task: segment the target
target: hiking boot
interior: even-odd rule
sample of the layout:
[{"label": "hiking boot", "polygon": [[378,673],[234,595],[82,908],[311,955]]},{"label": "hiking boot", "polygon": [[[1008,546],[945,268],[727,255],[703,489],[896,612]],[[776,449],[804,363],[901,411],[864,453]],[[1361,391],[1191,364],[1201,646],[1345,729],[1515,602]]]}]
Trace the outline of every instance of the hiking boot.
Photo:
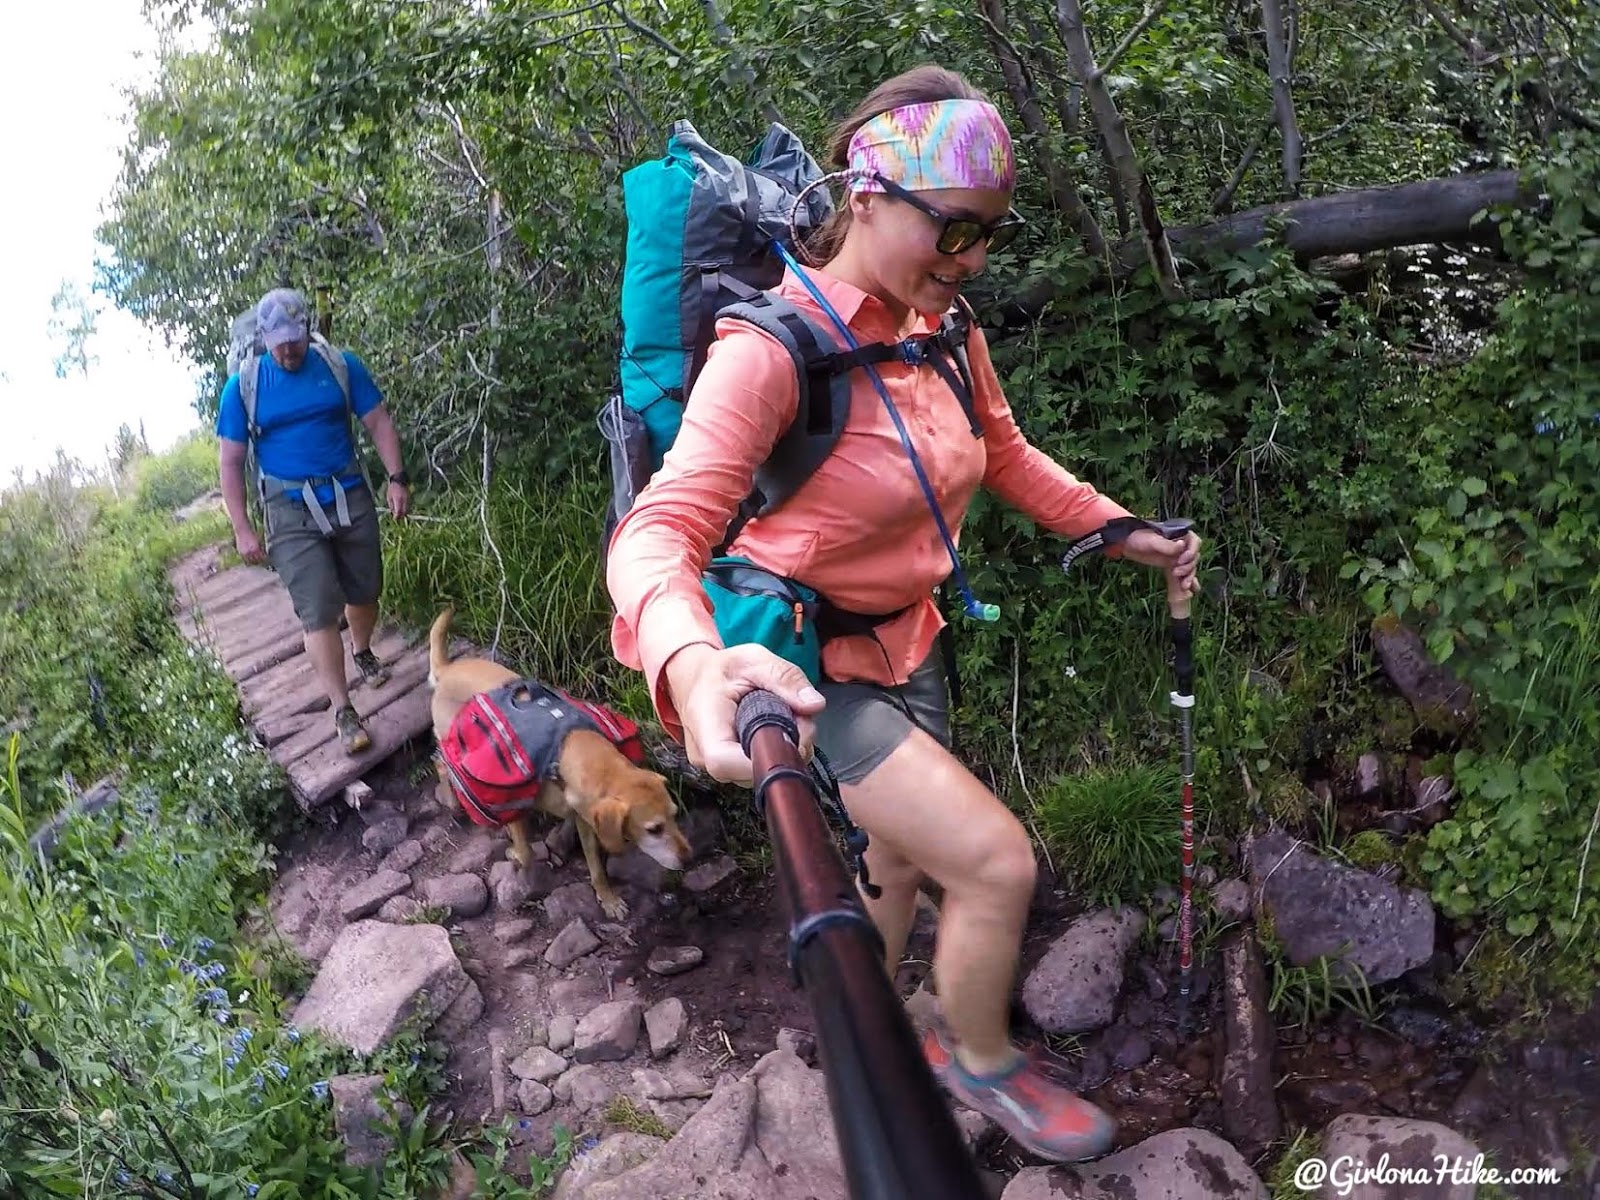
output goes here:
[{"label": "hiking boot", "polygon": [[383,664],[369,647],[353,655],[354,662],[360,671],[364,682],[369,686],[375,688],[380,687],[390,679],[390,669]]},{"label": "hiking boot", "polygon": [[1009,1136],[1041,1158],[1059,1162],[1077,1162],[1102,1156],[1112,1148],[1116,1130],[1115,1123],[1107,1113],[1042,1074],[1027,1056],[997,1076],[982,1078],[972,1075],[959,1062],[936,1029],[928,1029],[923,1042],[923,1051],[936,1077],[957,1101],[993,1119]]},{"label": "hiking boot", "polygon": [[342,747],[346,753],[352,755],[360,753],[370,748],[371,739],[353,705],[347,704],[335,711],[335,724]]}]

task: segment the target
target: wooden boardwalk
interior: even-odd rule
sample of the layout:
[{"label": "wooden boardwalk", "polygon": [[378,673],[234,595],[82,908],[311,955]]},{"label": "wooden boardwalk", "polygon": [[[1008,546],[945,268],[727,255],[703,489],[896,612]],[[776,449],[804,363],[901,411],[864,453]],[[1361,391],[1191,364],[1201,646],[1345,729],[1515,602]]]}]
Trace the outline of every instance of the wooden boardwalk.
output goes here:
[{"label": "wooden boardwalk", "polygon": [[[367,687],[350,658],[346,638],[346,668],[351,700],[362,717],[373,744],[361,755],[347,755],[338,742],[328,700],[303,649],[302,631],[288,595],[273,570],[240,564],[223,569],[221,545],[204,548],[180,561],[169,572],[177,603],[176,622],[184,637],[211,650],[240,691],[243,712],[275,761],[284,767],[300,806],[308,810],[320,806],[431,726],[426,636],[421,631],[411,640],[389,626],[379,626],[372,648],[391,669],[391,678],[379,688]],[[459,654],[467,644],[457,641],[452,650]]]}]

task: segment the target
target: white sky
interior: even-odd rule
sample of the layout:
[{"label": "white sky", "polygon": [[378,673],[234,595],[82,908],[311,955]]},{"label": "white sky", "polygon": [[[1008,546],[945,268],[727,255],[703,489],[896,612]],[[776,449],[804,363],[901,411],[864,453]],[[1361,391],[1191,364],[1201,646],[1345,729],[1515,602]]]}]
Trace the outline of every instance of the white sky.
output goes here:
[{"label": "white sky", "polygon": [[100,361],[59,380],[53,366],[60,347],[48,334],[52,297],[65,279],[89,296],[99,247],[94,236],[117,176],[128,109],[119,89],[152,73],[156,38],[140,12],[140,0],[51,0],[43,4],[9,5],[0,42],[0,112],[7,112],[4,184],[0,186],[0,461],[0,488],[9,483],[17,466],[28,475],[53,462],[58,445],[90,467],[102,467],[119,424],[143,422],[152,448],[161,450],[200,423],[193,405],[196,387],[193,365],[165,348],[160,337],[98,295],[90,299],[103,313],[87,350]]}]

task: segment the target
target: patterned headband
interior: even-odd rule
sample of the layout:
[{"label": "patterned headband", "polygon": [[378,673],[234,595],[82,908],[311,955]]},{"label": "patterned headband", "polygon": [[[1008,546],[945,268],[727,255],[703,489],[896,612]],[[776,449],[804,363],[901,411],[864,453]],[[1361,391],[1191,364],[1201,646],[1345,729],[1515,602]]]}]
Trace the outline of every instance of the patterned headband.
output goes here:
[{"label": "patterned headband", "polygon": [[986,102],[962,99],[908,105],[885,112],[864,123],[851,139],[848,155],[851,189],[856,192],[884,191],[871,176],[878,174],[910,191],[961,188],[1011,190],[1015,177],[1015,160],[1009,132],[997,109]]}]

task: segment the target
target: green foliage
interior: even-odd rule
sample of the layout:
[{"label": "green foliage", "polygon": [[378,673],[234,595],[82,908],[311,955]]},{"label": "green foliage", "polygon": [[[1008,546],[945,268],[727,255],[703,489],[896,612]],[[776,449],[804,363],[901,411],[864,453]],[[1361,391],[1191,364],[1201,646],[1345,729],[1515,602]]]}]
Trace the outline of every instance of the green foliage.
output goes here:
[{"label": "green foliage", "polygon": [[169,512],[181,508],[220,485],[216,438],[202,432],[185,439],[169,453],[140,459],[135,470],[137,507],[146,512]]},{"label": "green foliage", "polygon": [[1135,902],[1163,883],[1172,883],[1177,873],[1180,776],[1170,764],[1140,765],[1102,769],[1060,777],[1040,799],[1036,815],[1044,838],[1080,891],[1093,903]]}]

